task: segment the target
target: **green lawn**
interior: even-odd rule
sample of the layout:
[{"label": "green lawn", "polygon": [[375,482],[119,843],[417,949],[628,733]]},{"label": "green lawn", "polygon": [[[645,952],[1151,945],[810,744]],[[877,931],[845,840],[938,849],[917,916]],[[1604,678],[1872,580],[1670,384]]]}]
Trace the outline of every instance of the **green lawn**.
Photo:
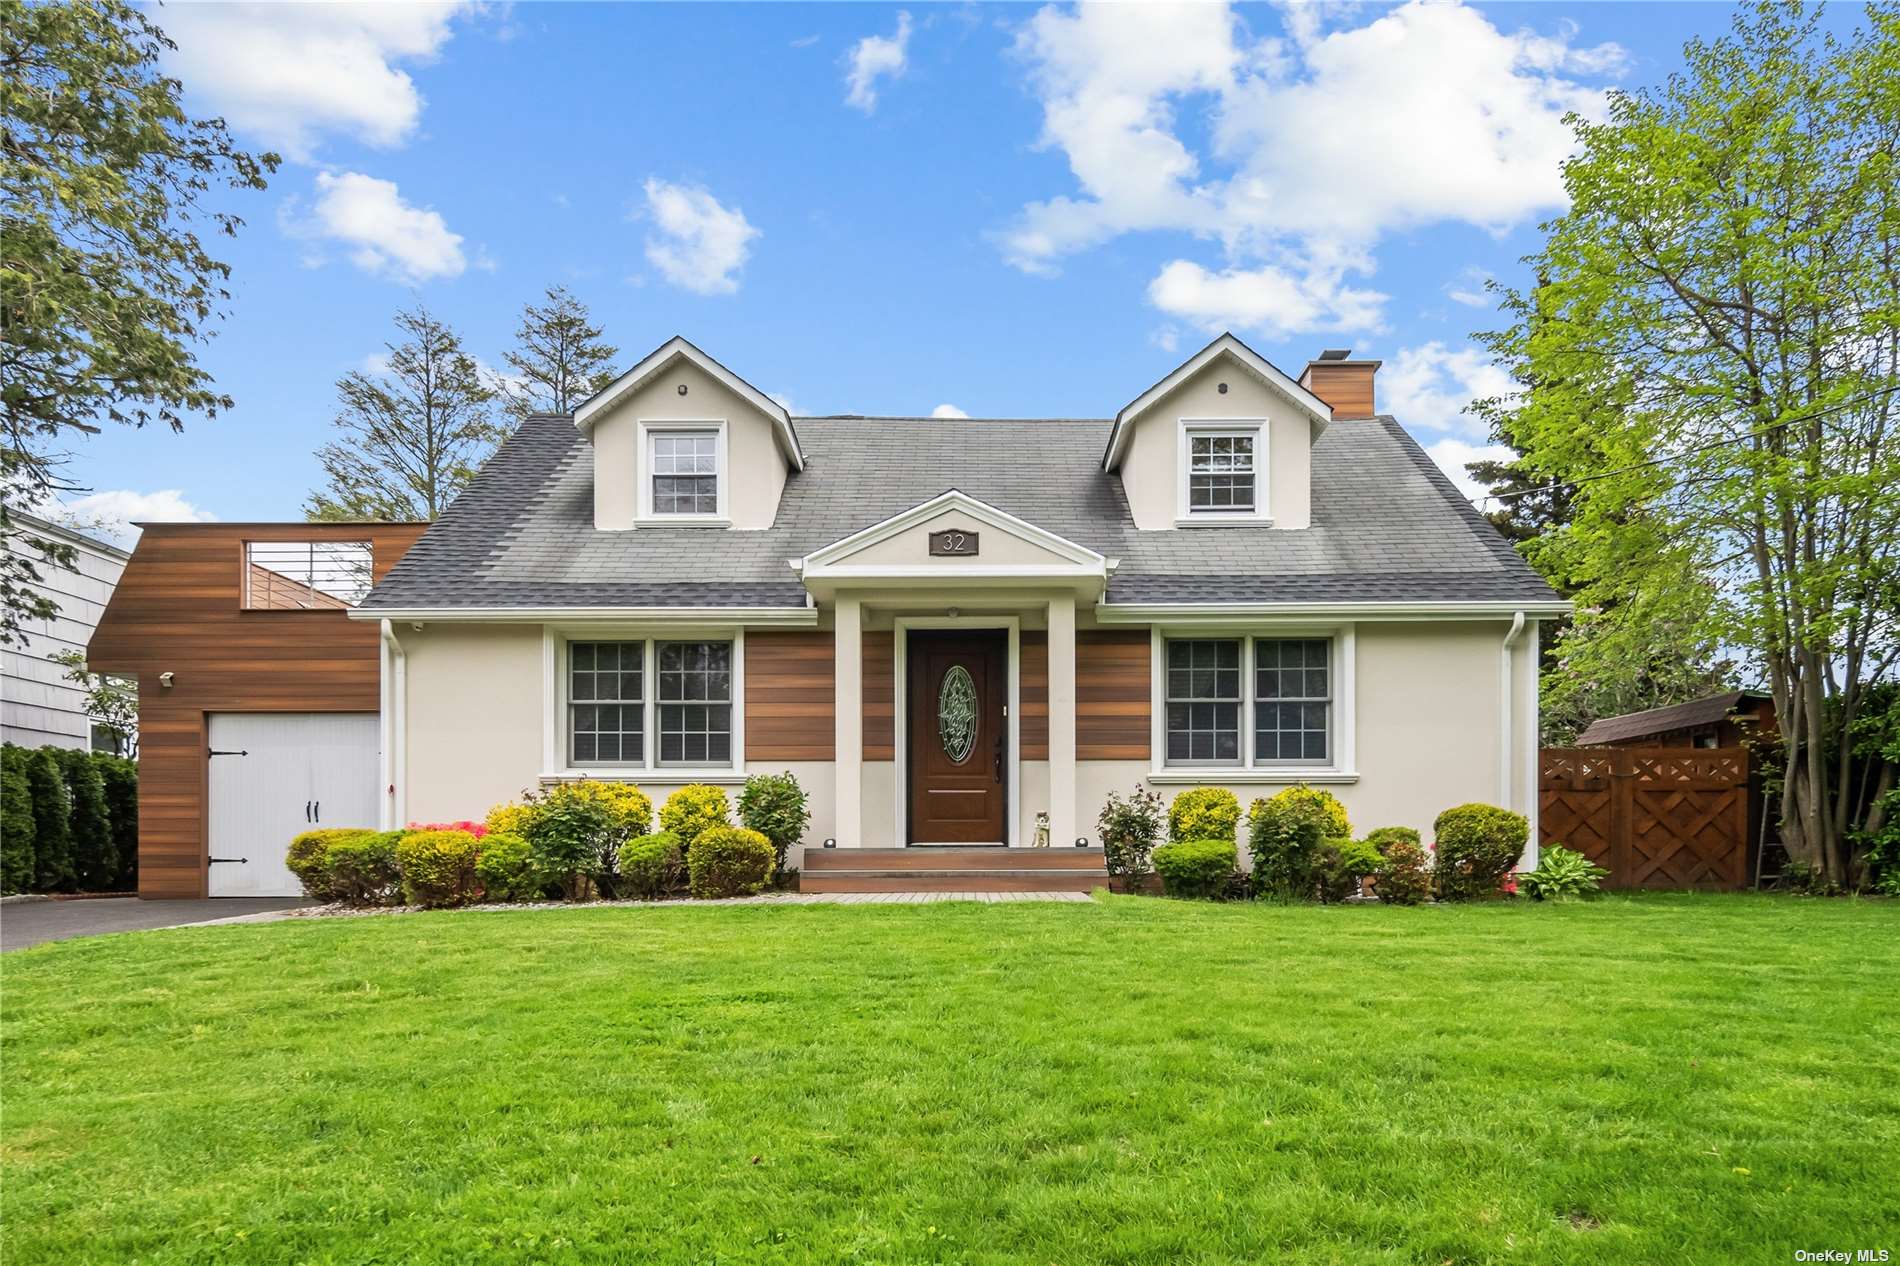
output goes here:
[{"label": "green lawn", "polygon": [[1,1205],[7,1266],[46,1262],[862,1261],[867,1262],[1791,1262],[1796,1249],[1900,1246],[1900,903],[1674,896],[1557,907],[1283,909],[1112,898],[1089,904],[676,908],[419,915],[134,934],[14,952],[4,958]]}]

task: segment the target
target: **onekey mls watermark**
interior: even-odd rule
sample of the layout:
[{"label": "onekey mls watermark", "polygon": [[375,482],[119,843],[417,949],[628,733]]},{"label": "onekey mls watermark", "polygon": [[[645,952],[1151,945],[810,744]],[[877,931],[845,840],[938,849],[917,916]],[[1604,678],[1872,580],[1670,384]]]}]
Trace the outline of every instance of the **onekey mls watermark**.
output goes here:
[{"label": "onekey mls watermark", "polygon": [[1853,1249],[1795,1250],[1794,1261],[1804,1263],[1835,1263],[1840,1264],[1887,1263],[1892,1259],[1888,1249]]}]

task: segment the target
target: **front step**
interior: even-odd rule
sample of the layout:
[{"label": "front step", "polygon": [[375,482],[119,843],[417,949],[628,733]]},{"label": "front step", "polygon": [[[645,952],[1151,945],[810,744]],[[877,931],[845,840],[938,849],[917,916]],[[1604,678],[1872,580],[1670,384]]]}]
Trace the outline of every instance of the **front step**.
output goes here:
[{"label": "front step", "polygon": [[806,849],[800,876],[800,891],[836,893],[923,892],[1088,892],[1108,885],[1105,858],[1101,849],[1029,849],[994,847],[923,846],[908,848]]}]

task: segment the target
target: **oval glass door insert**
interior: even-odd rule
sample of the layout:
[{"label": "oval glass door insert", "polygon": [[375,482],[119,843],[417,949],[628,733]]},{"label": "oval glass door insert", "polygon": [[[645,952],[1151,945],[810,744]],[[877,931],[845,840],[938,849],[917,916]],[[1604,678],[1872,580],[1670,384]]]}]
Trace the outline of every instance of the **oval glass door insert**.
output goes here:
[{"label": "oval glass door insert", "polygon": [[945,674],[940,687],[938,725],[941,746],[946,756],[954,763],[960,764],[969,758],[975,746],[977,723],[977,701],[973,678],[963,665],[953,665]]}]

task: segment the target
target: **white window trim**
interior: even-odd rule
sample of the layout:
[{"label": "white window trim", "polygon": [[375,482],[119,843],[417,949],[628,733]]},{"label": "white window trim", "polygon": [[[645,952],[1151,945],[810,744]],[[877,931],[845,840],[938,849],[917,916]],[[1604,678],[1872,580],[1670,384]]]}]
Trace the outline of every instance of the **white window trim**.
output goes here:
[{"label": "white window trim", "polygon": [[[629,780],[635,777],[654,783],[742,783],[749,773],[745,757],[745,677],[744,628],[728,626],[698,627],[658,626],[566,628],[543,626],[543,708],[542,781],[580,779]],[[660,641],[729,641],[732,645],[731,739],[733,758],[730,764],[711,766],[662,765],[658,759],[656,647]],[[569,703],[568,644],[574,641],[643,641],[643,735],[641,763],[574,763],[568,729]]]},{"label": "white window trim", "polygon": [[[726,527],[731,525],[729,503],[731,477],[727,419],[645,419],[636,421],[638,450],[636,459],[638,487],[636,524],[687,526]],[[653,505],[653,438],[657,433],[708,430],[716,432],[716,475],[717,509],[713,514],[657,513]]]},{"label": "white window trim", "polygon": [[[1324,625],[1249,623],[1229,625],[1151,626],[1151,755],[1148,781],[1158,784],[1225,784],[1242,785],[1345,784],[1359,781],[1356,759],[1356,626],[1350,622]],[[1332,642],[1332,666],[1330,731],[1332,759],[1322,763],[1255,760],[1254,638],[1323,638]],[[1211,640],[1241,639],[1241,763],[1170,764],[1167,760],[1167,714],[1166,643],[1171,639]]]},{"label": "white window trim", "polygon": [[[1177,433],[1176,493],[1176,527],[1239,526],[1270,527],[1273,521],[1270,512],[1270,425],[1266,418],[1179,418]],[[1193,511],[1190,505],[1190,438],[1197,434],[1248,436],[1253,439],[1255,492],[1254,508],[1244,512]]]}]

